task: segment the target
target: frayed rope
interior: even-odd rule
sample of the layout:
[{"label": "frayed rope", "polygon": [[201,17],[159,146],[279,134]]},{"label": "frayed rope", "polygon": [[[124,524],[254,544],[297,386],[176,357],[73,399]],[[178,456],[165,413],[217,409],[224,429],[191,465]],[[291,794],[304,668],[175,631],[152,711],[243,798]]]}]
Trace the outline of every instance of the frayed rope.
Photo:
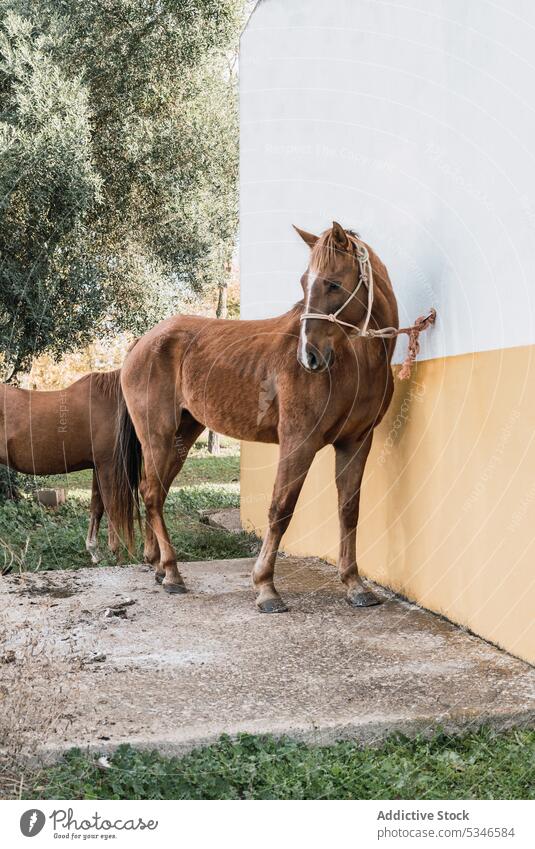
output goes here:
[{"label": "frayed rope", "polygon": [[407,334],[409,337],[407,355],[397,375],[399,380],[408,380],[411,376],[412,367],[415,362],[420,349],[419,334],[435,323],[436,317],[436,309],[431,309],[428,315],[418,317],[412,327],[402,328],[398,330],[396,335]]}]

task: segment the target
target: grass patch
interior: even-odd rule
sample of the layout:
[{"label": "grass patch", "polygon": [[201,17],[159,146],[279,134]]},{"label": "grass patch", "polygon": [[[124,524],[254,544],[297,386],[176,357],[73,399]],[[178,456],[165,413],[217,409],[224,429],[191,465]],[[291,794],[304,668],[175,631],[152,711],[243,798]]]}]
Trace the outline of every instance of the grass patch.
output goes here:
[{"label": "grass patch", "polygon": [[[45,508],[27,495],[17,502],[7,501],[0,504],[0,568],[16,571],[28,571],[84,568],[92,564],[84,547],[88,524],[92,470],[86,470],[69,474],[36,478],[26,477],[23,488],[28,493],[36,488],[49,487],[64,487],[69,491],[66,503],[55,509]],[[234,440],[223,440],[221,457],[209,456],[203,442],[195,446],[166,501],[165,518],[179,560],[203,560],[253,556],[258,550],[258,541],[250,534],[232,534],[208,526],[200,521],[199,510],[239,506],[239,446]],[[115,561],[106,548],[107,522],[104,518],[99,535],[102,558],[100,565],[113,565]],[[142,543],[138,534],[137,561],[142,556]]]},{"label": "grass patch", "polygon": [[[175,482],[175,487],[194,486],[200,483],[239,483],[240,471],[240,463],[239,456],[223,456],[215,457],[209,456],[195,455],[189,456]],[[19,475],[20,479],[25,477],[24,488],[27,492],[39,488],[65,488],[70,492],[77,490],[91,491],[92,479],[92,470],[83,470],[63,475],[44,476],[35,478]]]},{"label": "grass patch", "polygon": [[253,536],[247,533],[233,534],[209,526],[199,521],[199,511],[212,508],[239,507],[239,484],[199,484],[171,491],[166,502],[166,520],[172,540],[176,548],[178,561],[186,561],[249,557],[257,553],[260,542]]},{"label": "grass patch", "polygon": [[110,770],[98,769],[95,759],[74,749],[57,765],[45,771],[26,788],[27,798],[95,799],[532,799],[535,794],[535,730],[500,733],[483,729],[454,738],[438,732],[432,739],[393,737],[378,748],[361,748],[356,743],[345,742],[326,747],[311,747],[286,739],[242,735],[235,741],[223,737],[217,744],[197,750],[181,758],[164,757],[155,752],[141,752],[129,746],[121,746],[110,760]]},{"label": "grass patch", "polygon": [[[179,475],[175,481],[175,487],[180,487],[208,483],[239,483],[240,465],[239,442],[225,437],[221,437],[221,456],[210,455],[207,450],[207,439],[203,435],[192,448]],[[19,475],[24,491],[30,492],[38,488],[66,488],[71,492],[75,490],[84,490],[91,491],[92,477],[92,470],[83,470],[67,474],[34,477],[29,475]]]},{"label": "grass patch", "polygon": [[[4,571],[11,566],[13,571],[36,571],[40,569],[75,569],[90,565],[89,557],[85,549],[85,538],[87,531],[89,512],[89,497],[84,491],[79,491],[78,497],[72,497],[68,502],[53,510],[40,505],[29,498],[23,498],[17,502],[8,501],[0,505],[0,565]],[[112,558],[107,553],[103,563],[112,564]]]},{"label": "grass patch", "polygon": [[84,491],[90,493],[92,485],[92,469],[87,469],[65,474],[41,476],[35,476],[18,474],[22,484],[22,490],[27,493],[31,493],[37,489],[48,488],[65,488],[70,493],[77,490]]}]

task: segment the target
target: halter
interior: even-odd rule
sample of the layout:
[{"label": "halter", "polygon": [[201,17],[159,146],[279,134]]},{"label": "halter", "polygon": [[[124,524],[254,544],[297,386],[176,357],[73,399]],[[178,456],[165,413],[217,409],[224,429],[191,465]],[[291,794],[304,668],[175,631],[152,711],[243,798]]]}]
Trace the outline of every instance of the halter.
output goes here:
[{"label": "halter", "polygon": [[[359,282],[340,308],[333,313],[305,313],[300,316],[300,322],[311,319],[324,320],[349,328],[362,338],[394,338],[402,334],[409,335],[409,342],[407,355],[398,374],[398,379],[405,380],[410,378],[411,368],[415,361],[419,350],[419,333],[433,325],[436,319],[436,311],[432,307],[427,315],[418,317],[413,325],[404,328],[386,327],[378,329],[369,329],[368,325],[370,321],[374,297],[374,288],[373,271],[367,247],[358,239],[355,233],[348,231],[355,241],[356,255],[359,267]],[[366,316],[362,328],[339,319],[340,314],[356,295],[363,284],[368,287],[368,300]]]},{"label": "halter", "polygon": [[[356,241],[356,256],[359,267],[359,281],[356,287],[337,311],[329,314],[323,313],[305,313],[300,316],[300,321],[311,319],[326,320],[351,329],[361,337],[376,338],[392,338],[400,332],[397,328],[389,327],[375,330],[368,328],[372,310],[374,297],[374,288],[373,271],[367,247],[352,234]],[[361,328],[339,318],[340,314],[357,294],[363,284],[368,287],[368,300],[366,317]]]}]

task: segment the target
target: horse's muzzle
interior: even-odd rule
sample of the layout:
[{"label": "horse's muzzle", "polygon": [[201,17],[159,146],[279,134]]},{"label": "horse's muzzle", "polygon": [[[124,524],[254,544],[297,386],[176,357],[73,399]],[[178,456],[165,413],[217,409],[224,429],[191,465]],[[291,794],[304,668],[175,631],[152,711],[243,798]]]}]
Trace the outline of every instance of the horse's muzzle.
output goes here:
[{"label": "horse's muzzle", "polygon": [[298,359],[300,363],[305,369],[311,373],[320,373],[330,368],[334,360],[334,353],[332,348],[328,347],[323,351],[319,351],[314,345],[307,343],[303,351],[298,353]]}]

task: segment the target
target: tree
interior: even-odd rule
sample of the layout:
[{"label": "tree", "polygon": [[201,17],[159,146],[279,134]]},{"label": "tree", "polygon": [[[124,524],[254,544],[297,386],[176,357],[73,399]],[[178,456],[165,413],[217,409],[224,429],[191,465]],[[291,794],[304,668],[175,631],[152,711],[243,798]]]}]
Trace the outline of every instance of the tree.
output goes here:
[{"label": "tree", "polygon": [[75,345],[91,334],[95,318],[107,307],[105,294],[99,286],[85,252],[85,223],[90,212],[98,204],[101,181],[91,162],[87,98],[79,80],[66,78],[48,54],[48,40],[44,37],[33,39],[30,22],[9,13],[3,21],[0,39],[0,339],[8,378],[27,366],[34,352],[46,346],[59,351],[67,334]]},{"label": "tree", "polygon": [[[228,273],[219,285],[218,288],[218,300],[216,310],[216,318],[227,319],[228,281],[228,277],[230,276],[231,268],[228,268]],[[209,430],[208,437],[208,450],[210,454],[218,456],[220,453],[220,440],[219,435],[216,431]]]},{"label": "tree", "polygon": [[[219,284],[226,273],[237,227],[237,110],[235,76],[229,59],[236,51],[243,4],[240,0],[84,0],[0,0],[2,24],[0,95],[2,156],[6,161],[0,167],[4,204],[0,209],[0,246],[7,284],[0,292],[1,341],[11,375],[26,366],[31,353],[59,352],[101,332],[128,329],[138,334],[190,298]],[[14,250],[11,234],[14,224],[21,242]],[[25,176],[20,187],[14,175],[21,167]]]}]

